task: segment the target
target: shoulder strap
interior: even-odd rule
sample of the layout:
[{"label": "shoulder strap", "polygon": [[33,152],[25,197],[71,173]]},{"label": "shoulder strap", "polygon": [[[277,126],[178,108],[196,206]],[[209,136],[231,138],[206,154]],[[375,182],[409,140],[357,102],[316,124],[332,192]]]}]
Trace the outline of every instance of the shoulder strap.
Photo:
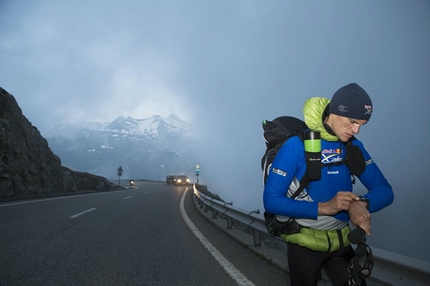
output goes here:
[{"label": "shoulder strap", "polygon": [[300,185],[299,187],[290,198],[295,199],[305,188],[309,186],[310,181],[309,177],[307,173],[305,173],[303,177],[300,181]]},{"label": "shoulder strap", "polygon": [[366,165],[365,161],[364,156],[359,146],[355,145],[352,144],[352,140],[356,138],[352,138],[346,145],[346,162],[345,162],[351,173],[351,175],[359,176],[360,175],[364,172]]}]

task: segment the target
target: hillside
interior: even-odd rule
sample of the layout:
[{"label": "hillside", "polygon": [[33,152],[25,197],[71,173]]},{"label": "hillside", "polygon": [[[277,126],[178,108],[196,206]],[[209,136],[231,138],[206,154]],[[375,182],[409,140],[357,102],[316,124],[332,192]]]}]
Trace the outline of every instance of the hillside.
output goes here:
[{"label": "hillside", "polygon": [[53,153],[48,144],[47,140],[43,138],[39,131],[23,114],[21,109],[13,96],[0,87],[0,198],[19,198],[37,195],[47,195],[61,193],[75,192],[83,189],[90,190],[112,189],[117,187],[105,178],[82,172],[76,172],[62,166],[60,157]]}]

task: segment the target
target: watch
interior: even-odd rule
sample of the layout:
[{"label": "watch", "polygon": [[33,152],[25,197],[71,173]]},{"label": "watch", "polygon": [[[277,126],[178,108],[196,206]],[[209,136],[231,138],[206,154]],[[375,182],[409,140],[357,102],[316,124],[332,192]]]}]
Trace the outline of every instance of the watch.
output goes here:
[{"label": "watch", "polygon": [[360,198],[359,196],[359,201],[361,201],[366,203],[366,207],[368,210],[370,206],[370,202],[369,199],[361,196]]}]

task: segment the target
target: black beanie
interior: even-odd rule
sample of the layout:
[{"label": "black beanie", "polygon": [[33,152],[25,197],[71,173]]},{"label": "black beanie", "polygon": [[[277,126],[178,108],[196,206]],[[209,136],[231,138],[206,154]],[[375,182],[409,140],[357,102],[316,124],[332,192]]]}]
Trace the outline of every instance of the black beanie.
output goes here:
[{"label": "black beanie", "polygon": [[329,109],[329,113],[338,115],[354,119],[363,120],[369,120],[372,113],[372,102],[369,96],[364,89],[355,83],[352,83],[342,87],[335,92],[330,103]]}]

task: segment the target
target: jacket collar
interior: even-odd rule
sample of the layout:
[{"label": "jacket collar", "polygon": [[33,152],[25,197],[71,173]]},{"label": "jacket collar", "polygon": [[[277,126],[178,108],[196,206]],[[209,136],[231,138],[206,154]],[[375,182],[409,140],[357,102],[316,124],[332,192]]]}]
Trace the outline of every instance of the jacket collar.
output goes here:
[{"label": "jacket collar", "polygon": [[339,141],[339,138],[336,136],[328,125],[323,122],[328,115],[328,108],[330,101],[329,99],[321,97],[313,97],[306,100],[303,108],[304,120],[309,129],[313,131],[317,131],[321,133],[321,138],[327,141]]}]

